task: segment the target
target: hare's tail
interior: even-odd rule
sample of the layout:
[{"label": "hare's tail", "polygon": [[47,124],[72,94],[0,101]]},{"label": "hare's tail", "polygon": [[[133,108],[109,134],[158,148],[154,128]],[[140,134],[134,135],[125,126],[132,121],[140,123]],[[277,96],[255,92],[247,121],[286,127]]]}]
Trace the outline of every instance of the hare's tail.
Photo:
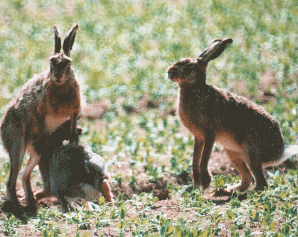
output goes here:
[{"label": "hare's tail", "polygon": [[267,167],[274,166],[278,165],[282,163],[291,157],[297,154],[298,154],[298,145],[288,145],[287,147],[286,145],[284,152],[282,156],[279,160],[272,162],[263,164],[264,169],[265,168]]},{"label": "hare's tail", "polygon": [[291,145],[287,146],[281,159],[284,161],[286,160],[292,156],[298,154],[298,145]]}]

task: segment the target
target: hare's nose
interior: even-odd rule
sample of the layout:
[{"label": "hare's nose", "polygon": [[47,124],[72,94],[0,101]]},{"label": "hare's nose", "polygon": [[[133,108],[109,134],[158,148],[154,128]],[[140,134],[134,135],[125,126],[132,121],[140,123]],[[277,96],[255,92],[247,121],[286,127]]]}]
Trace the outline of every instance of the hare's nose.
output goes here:
[{"label": "hare's nose", "polygon": [[167,72],[167,78],[172,78],[173,76],[171,72]]},{"label": "hare's nose", "polygon": [[167,77],[170,78],[171,78],[177,74],[178,73],[174,70],[171,70],[171,69],[167,71]]}]

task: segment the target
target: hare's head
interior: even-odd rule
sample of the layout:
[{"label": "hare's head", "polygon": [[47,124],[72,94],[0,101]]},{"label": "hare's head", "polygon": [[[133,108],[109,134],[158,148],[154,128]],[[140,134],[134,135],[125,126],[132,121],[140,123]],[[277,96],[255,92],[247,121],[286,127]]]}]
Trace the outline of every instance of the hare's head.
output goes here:
[{"label": "hare's head", "polygon": [[60,31],[57,25],[54,25],[55,43],[54,56],[50,57],[50,67],[51,77],[55,84],[57,85],[61,85],[65,83],[69,77],[69,76],[71,69],[71,63],[70,52],[73,46],[77,30],[78,30],[78,24],[75,24],[72,28],[68,33],[64,40],[63,45],[63,52],[59,52],[61,51],[61,40]]},{"label": "hare's head", "polygon": [[206,84],[206,73],[208,62],[218,57],[233,41],[232,39],[227,39],[223,40],[219,39],[216,39],[204,50],[198,58],[188,58],[182,59],[176,62],[168,68],[167,73],[169,79],[175,82],[178,82],[180,86],[185,83],[192,84],[196,83],[197,84]]}]

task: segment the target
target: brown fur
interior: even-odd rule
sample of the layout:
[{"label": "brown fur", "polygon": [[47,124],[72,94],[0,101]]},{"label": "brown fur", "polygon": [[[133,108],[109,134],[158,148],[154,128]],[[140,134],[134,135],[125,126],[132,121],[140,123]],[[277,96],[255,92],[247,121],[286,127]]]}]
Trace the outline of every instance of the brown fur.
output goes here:
[{"label": "brown fur", "polygon": [[[55,149],[63,145],[64,140],[69,140],[70,138],[71,121],[69,119],[68,121],[64,123],[54,132],[48,137],[47,136],[47,141],[41,140],[40,139],[38,143],[34,144],[37,149],[37,153],[41,154],[41,157],[38,165],[41,172],[42,179],[44,184],[44,188],[43,190],[36,193],[35,192],[36,202],[41,199],[47,197],[52,196],[51,186],[50,181],[50,171],[49,169],[53,155]],[[77,128],[77,134],[81,136],[82,130],[82,128],[78,127]]]},{"label": "brown fur", "polygon": [[242,179],[242,183],[223,191],[230,194],[236,188],[244,192],[254,180],[257,183],[255,189],[261,190],[268,185],[263,174],[262,166],[269,163],[274,163],[281,159],[285,149],[283,137],[277,120],[268,113],[261,107],[240,96],[223,89],[218,88],[212,85],[206,84],[206,75],[207,65],[209,61],[219,56],[232,41],[231,39],[223,40],[217,39],[203,52],[199,58],[187,58],[178,61],[168,68],[167,72],[169,79],[179,84],[179,89],[178,108],[181,121],[195,137],[195,144],[193,160],[193,171],[194,185],[199,186],[208,187],[211,181],[211,175],[207,170],[208,163],[214,142],[218,142],[223,145],[232,163],[241,175]]},{"label": "brown fur", "polygon": [[69,144],[67,145],[59,146],[54,150],[50,164],[50,176],[52,193],[57,197],[63,212],[68,212],[69,207],[72,209],[67,199],[78,197],[91,201],[98,200],[99,194],[101,192],[108,202],[113,202],[113,198],[107,176],[106,172],[104,159],[98,155],[92,152],[90,148],[79,145]]},{"label": "brown fur", "polygon": [[112,203],[113,204],[114,202],[113,197],[109,183],[107,179],[106,178],[103,182],[101,187],[103,195],[106,199],[107,201]]},{"label": "brown fur", "polygon": [[[7,199],[2,208],[5,212],[10,212],[18,216],[22,216],[23,210],[16,196],[16,182],[23,159],[24,155],[26,151],[30,153],[30,159],[22,171],[22,181],[25,192],[28,213],[36,213],[37,209],[31,187],[30,176],[33,169],[39,162],[42,151],[43,143],[47,143],[47,137],[66,121],[70,120],[70,143],[78,143],[78,136],[76,126],[81,107],[79,85],[75,77],[74,71],[71,67],[71,60],[69,56],[78,26],[77,23],[67,35],[64,41],[64,51],[60,54],[61,44],[61,40],[58,26],[54,25],[55,37],[55,55],[50,58],[50,68],[41,74],[37,75],[26,83],[13,101],[9,105],[1,126],[1,134],[5,149],[9,152],[11,167],[10,174],[7,186]],[[41,168],[41,172],[47,172],[45,168]]]}]

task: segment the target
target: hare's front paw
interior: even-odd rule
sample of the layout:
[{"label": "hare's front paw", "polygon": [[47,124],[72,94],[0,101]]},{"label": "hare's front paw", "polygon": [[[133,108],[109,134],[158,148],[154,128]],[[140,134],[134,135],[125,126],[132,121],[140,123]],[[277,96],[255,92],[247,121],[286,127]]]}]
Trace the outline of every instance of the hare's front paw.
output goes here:
[{"label": "hare's front paw", "polygon": [[216,197],[231,196],[233,192],[233,190],[221,189],[220,189],[216,191],[215,192],[213,195],[215,197]]},{"label": "hare's front paw", "polygon": [[36,216],[38,211],[37,205],[35,203],[33,204],[27,205],[24,209],[27,215],[32,216]]},{"label": "hare's front paw", "polygon": [[71,144],[73,144],[78,145],[79,137],[78,139],[78,134],[76,133],[72,133],[70,136],[70,140],[69,140]]},{"label": "hare's front paw", "polygon": [[44,198],[49,197],[53,195],[51,192],[52,191],[45,190],[41,190],[43,191],[39,191],[34,194],[35,196],[35,198],[36,202]]},{"label": "hare's front paw", "polygon": [[10,213],[14,215],[18,218],[22,218],[25,212],[24,212],[23,208],[20,204],[19,202],[8,199],[3,204],[1,208],[3,212],[8,213]]},{"label": "hare's front paw", "polygon": [[62,210],[63,213],[67,213],[76,211],[76,209],[69,204],[65,204],[67,205],[63,205]]},{"label": "hare's front paw", "polygon": [[205,189],[209,187],[211,182],[211,177],[209,173],[208,172],[203,174],[201,172],[201,174],[197,172],[194,172],[193,179],[194,177],[194,186],[197,187],[203,187]]},{"label": "hare's front paw", "polygon": [[260,192],[264,191],[265,187],[269,187],[268,186],[267,184],[257,184],[255,188],[254,187],[254,191],[259,192]]}]

